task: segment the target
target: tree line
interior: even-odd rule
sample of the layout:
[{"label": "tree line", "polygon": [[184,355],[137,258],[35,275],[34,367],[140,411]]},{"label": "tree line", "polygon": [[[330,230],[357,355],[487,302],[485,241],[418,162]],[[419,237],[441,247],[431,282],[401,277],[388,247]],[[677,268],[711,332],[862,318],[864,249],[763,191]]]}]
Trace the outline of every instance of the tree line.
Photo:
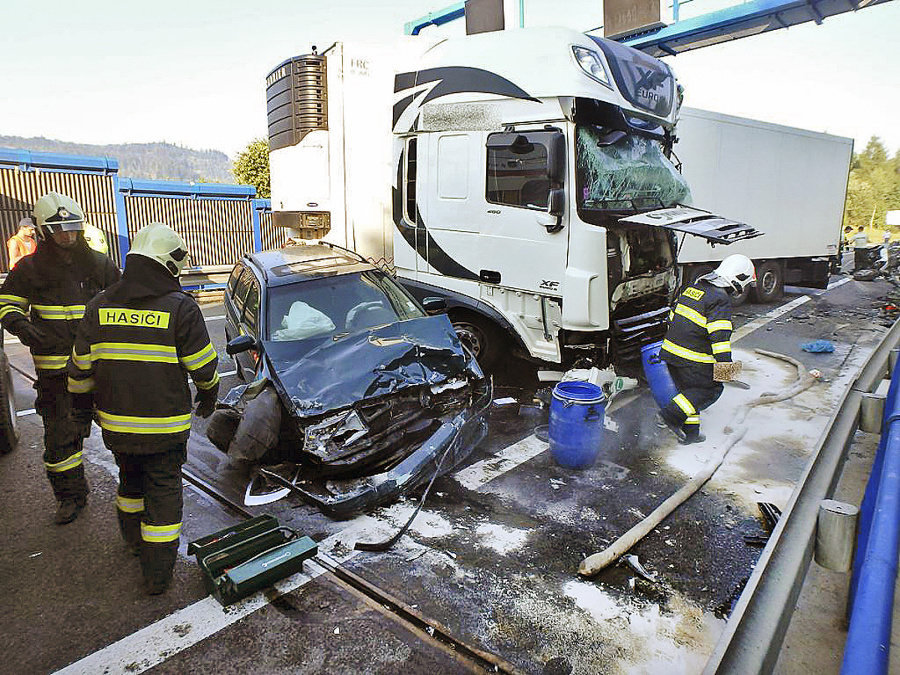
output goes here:
[{"label": "tree line", "polygon": [[[854,154],[851,164],[844,217],[844,226],[850,226],[854,232],[860,225],[869,232],[886,230],[885,217],[888,211],[900,210],[900,150],[891,156],[880,138],[873,135],[862,152]],[[897,234],[896,228],[892,233]]]}]

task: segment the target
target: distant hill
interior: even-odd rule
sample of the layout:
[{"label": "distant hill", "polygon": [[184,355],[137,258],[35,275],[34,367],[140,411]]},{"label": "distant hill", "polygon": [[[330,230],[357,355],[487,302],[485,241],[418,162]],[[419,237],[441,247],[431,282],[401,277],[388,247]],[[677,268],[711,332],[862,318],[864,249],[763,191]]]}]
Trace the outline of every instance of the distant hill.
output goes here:
[{"label": "distant hill", "polygon": [[231,162],[225,153],[215,150],[195,150],[161,142],[155,143],[107,145],[78,144],[40,137],[30,138],[0,135],[0,147],[37,151],[79,155],[102,156],[118,159],[119,165],[119,175],[128,178],[157,179],[202,182],[235,183]]}]

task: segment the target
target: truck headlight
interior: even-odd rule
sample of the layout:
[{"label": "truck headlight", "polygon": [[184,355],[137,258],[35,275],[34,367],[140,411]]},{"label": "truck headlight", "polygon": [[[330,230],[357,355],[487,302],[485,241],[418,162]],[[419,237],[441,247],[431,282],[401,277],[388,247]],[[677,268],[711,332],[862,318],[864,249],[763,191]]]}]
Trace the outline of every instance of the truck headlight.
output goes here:
[{"label": "truck headlight", "polygon": [[598,53],[590,49],[573,45],[572,49],[576,61],[583,71],[590,77],[607,87],[612,88],[608,75]]}]

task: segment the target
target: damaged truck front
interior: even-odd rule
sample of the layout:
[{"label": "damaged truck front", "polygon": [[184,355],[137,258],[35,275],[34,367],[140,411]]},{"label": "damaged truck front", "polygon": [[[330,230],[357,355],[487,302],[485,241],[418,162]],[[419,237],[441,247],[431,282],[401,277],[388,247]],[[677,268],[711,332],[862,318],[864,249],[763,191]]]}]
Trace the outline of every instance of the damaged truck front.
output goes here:
[{"label": "damaged truck front", "polygon": [[[758,234],[751,228],[692,207],[688,185],[670,160],[680,100],[679,86],[667,64],[622,44],[565,29],[544,27],[488,33],[430,43],[423,36],[388,50],[337,42],[325,52],[288,59],[272,72],[267,80],[272,198],[274,221],[308,237],[324,237],[374,259],[392,261],[400,281],[417,297],[443,296],[458,335],[487,367],[505,353],[510,342],[531,358],[561,366],[612,365],[623,374],[636,370],[641,346],[661,338],[676,285],[676,233],[685,232],[722,244]],[[301,118],[287,101],[303,101],[302,110],[319,112]]]},{"label": "damaged truck front", "polygon": [[[349,253],[325,246],[300,246],[244,257],[241,274],[226,292],[226,332],[232,335],[226,350],[238,359],[252,352],[253,381],[232,389],[222,401],[206,432],[215,445],[235,459],[267,466],[248,487],[247,503],[293,491],[337,519],[391,500],[459,464],[487,433],[483,414],[491,399],[491,387],[474,358],[465,352],[445,314],[430,315],[390,277]],[[247,306],[238,311],[242,274],[260,286],[260,302],[252,304],[259,316],[248,316]],[[424,303],[434,311],[444,306],[440,299]]]}]

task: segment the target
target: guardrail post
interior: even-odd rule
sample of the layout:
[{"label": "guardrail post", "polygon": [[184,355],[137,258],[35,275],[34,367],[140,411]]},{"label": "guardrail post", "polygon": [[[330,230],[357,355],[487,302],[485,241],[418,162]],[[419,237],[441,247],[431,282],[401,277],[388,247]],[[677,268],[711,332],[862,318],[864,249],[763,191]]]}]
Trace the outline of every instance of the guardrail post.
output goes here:
[{"label": "guardrail post", "polygon": [[861,408],[859,429],[867,433],[881,433],[884,416],[886,396],[874,393],[862,393]]}]

